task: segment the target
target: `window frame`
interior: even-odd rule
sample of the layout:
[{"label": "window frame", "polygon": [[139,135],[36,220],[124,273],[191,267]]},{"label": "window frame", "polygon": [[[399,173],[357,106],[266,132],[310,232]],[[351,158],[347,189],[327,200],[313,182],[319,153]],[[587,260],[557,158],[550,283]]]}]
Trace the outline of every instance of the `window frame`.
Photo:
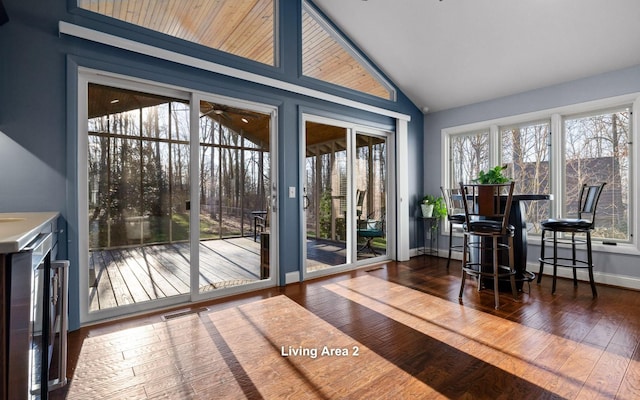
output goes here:
[{"label": "window frame", "polygon": [[451,154],[452,138],[458,138],[471,137],[481,135],[487,135],[488,140],[487,142],[489,159],[488,163],[490,166],[491,158],[491,148],[492,136],[491,129],[486,128],[482,129],[479,129],[448,135],[449,144],[447,146],[448,151],[446,160],[448,160],[447,165],[449,168],[449,179],[443,182],[449,182],[448,184],[444,183],[443,187],[457,187],[458,183],[459,183],[457,179],[454,180],[453,155]]},{"label": "window frame", "polygon": [[[566,118],[573,118],[577,116],[594,114],[629,107],[631,114],[630,120],[631,128],[629,146],[629,201],[628,210],[629,240],[618,242],[614,245],[606,245],[598,241],[593,246],[596,251],[640,255],[640,242],[638,238],[639,224],[636,220],[636,216],[640,214],[640,185],[635,183],[636,177],[640,175],[640,154],[638,148],[632,145],[639,138],[640,114],[640,93],[636,93],[607,98],[538,111],[446,128],[441,130],[441,150],[444,162],[441,174],[441,184],[445,186],[451,182],[452,176],[452,155],[450,151],[451,140],[453,136],[485,130],[490,130],[489,147],[489,162],[491,166],[500,164],[501,140],[500,131],[506,127],[531,124],[545,120],[550,120],[551,137],[549,141],[551,146],[549,159],[550,169],[550,192],[552,196],[550,214],[555,217],[561,216],[563,207],[561,203],[565,193],[563,185],[564,179],[564,142],[564,122]],[[540,239],[537,235],[529,238],[530,243],[540,244]]]}]

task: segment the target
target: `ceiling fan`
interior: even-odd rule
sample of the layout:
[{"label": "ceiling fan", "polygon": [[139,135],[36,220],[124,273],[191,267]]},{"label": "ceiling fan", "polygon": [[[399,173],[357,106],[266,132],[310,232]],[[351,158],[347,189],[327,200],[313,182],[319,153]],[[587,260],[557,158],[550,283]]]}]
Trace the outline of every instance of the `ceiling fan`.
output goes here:
[{"label": "ceiling fan", "polygon": [[206,102],[206,107],[201,107],[201,111],[203,109],[210,108],[206,111],[202,112],[200,118],[207,116],[217,115],[230,121],[234,120],[231,115],[239,115],[244,122],[248,122],[248,120],[256,118],[256,113],[251,111],[247,111],[220,104]]}]

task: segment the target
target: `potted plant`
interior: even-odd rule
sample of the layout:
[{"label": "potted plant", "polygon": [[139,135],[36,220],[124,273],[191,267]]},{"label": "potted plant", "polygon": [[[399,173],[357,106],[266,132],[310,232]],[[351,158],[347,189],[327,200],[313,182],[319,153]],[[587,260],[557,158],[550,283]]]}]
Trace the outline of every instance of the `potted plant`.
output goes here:
[{"label": "potted plant", "polygon": [[[498,165],[486,171],[480,171],[477,178],[472,180],[482,185],[501,184],[509,182],[510,178],[504,176],[502,172],[507,169],[506,165],[502,166]],[[480,210],[493,210],[494,208],[493,196],[494,196],[493,188],[489,186],[485,187],[479,187],[478,192],[479,204],[477,205]]]},{"label": "potted plant", "polygon": [[484,170],[480,171],[477,178],[473,179],[473,181],[482,184],[499,184],[509,182],[510,178],[504,176],[502,172],[507,169],[507,165],[503,166],[498,165],[490,169],[486,172]]},{"label": "potted plant", "polygon": [[423,216],[428,218],[432,217],[438,220],[442,218],[447,215],[447,208],[443,197],[439,196],[430,195],[426,195],[423,199],[421,205]]}]

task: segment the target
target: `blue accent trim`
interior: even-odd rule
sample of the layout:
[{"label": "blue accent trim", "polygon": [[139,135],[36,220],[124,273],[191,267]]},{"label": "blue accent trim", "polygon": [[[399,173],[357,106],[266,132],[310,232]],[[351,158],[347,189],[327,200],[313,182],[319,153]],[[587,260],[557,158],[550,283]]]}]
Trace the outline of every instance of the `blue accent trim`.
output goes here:
[{"label": "blue accent trim", "polygon": [[[73,229],[66,229],[67,246],[60,246],[60,250],[64,251],[66,259],[70,260],[70,266],[77,266],[71,268],[68,275],[69,283],[69,304],[80,304],[79,290],[72,290],[79,287],[79,245],[78,228],[79,222],[77,217],[78,203],[78,167],[77,163],[78,149],[78,135],[77,131],[78,111],[78,64],[72,56],[66,56],[66,79],[67,83],[66,98],[66,154],[67,180],[70,184],[66,187],[66,209],[61,213],[66,222],[67,227],[73,227]],[[68,307],[68,324],[70,331],[80,328],[80,312],[79,307]],[[57,240],[62,244],[62,237]]]}]

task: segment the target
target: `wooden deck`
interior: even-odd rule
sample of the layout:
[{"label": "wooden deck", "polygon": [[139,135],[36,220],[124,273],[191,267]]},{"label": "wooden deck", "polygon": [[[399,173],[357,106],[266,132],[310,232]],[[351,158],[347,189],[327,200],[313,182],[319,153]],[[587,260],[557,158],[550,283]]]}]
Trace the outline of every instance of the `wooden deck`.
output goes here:
[{"label": "wooden deck", "polygon": [[[97,251],[90,252],[89,264],[96,279],[90,279],[89,299],[91,311],[121,306],[189,293],[190,271],[190,251],[188,243],[165,244]],[[260,279],[259,271],[260,261],[259,249],[260,243],[248,238],[228,239],[204,241],[200,243],[200,266],[199,286],[201,291],[249,283]]]},{"label": "wooden deck", "polygon": [[[331,266],[336,266],[346,263],[346,243],[322,239],[313,239],[307,238],[307,260],[306,271],[310,272],[327,268]],[[377,255],[384,254],[386,250],[376,246],[375,248],[378,254],[373,254],[369,249],[359,250],[357,254],[358,260],[375,257]],[[358,249],[361,249],[362,243],[357,244]]]},{"label": "wooden deck", "polygon": [[[95,251],[90,252],[89,261],[90,270],[89,291],[90,312],[110,308],[127,305],[189,293],[190,275],[190,251],[188,243],[173,243]],[[254,242],[252,237],[200,241],[200,267],[199,286],[201,292],[227,287],[241,285],[260,280],[260,242]],[[347,261],[344,243],[317,240],[308,240],[307,271],[313,271],[343,264]],[[373,256],[370,252],[361,252],[358,258],[365,258]]]}]

